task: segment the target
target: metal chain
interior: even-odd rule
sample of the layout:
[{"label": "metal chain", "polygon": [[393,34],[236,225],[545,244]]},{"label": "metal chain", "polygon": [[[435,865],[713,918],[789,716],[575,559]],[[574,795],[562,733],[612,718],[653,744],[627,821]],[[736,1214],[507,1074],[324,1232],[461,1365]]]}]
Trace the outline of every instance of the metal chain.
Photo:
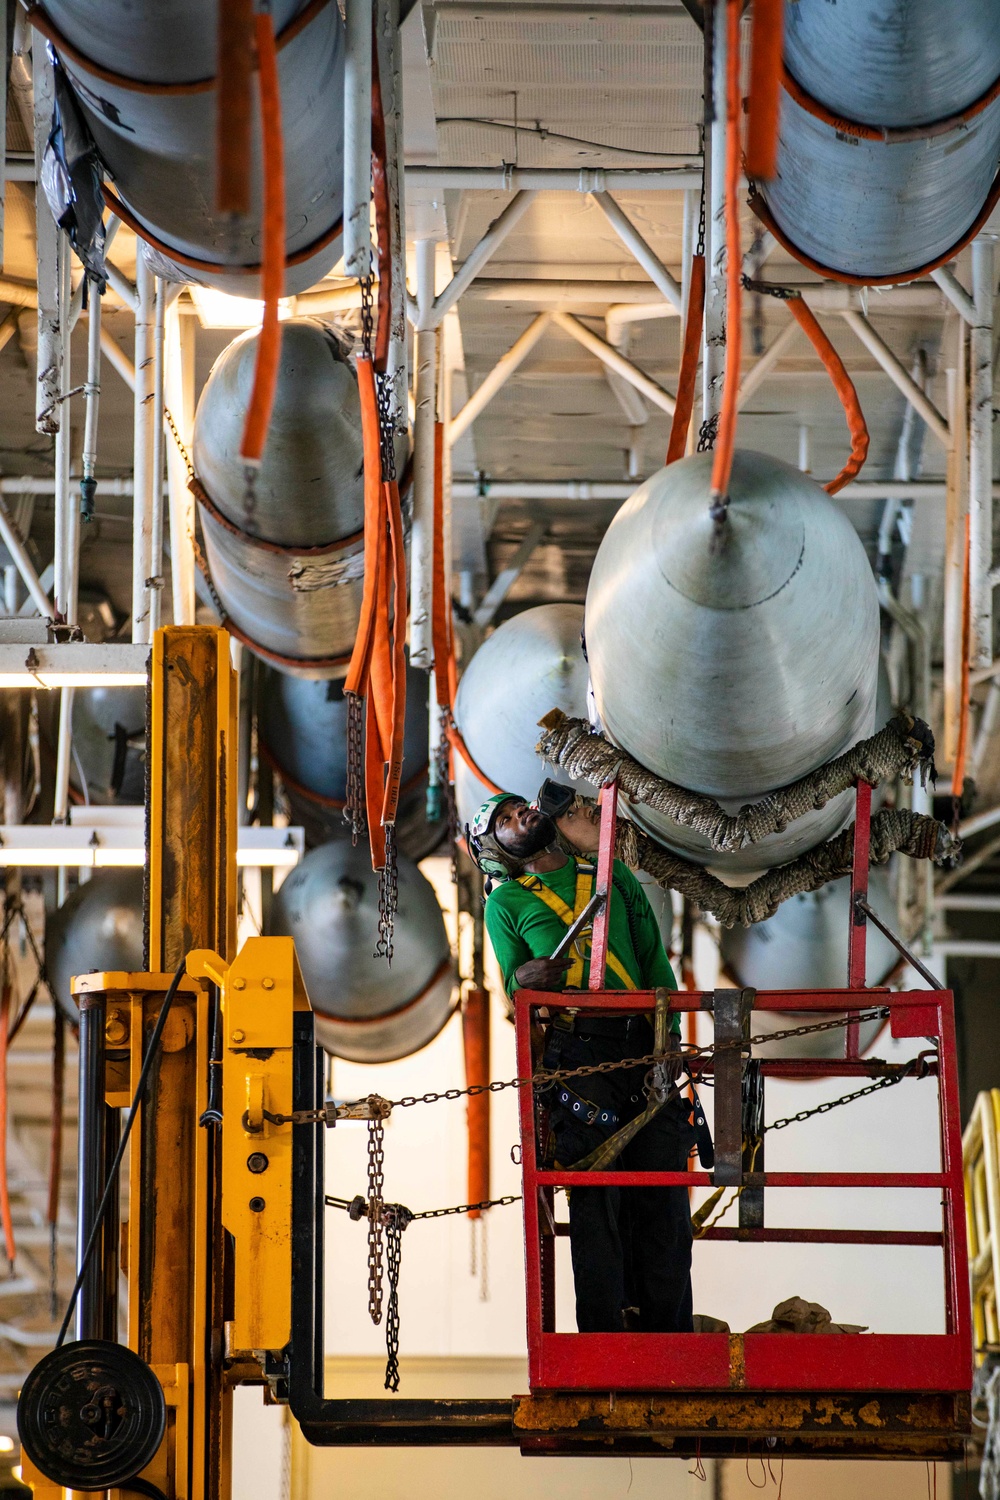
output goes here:
[{"label": "metal chain", "polygon": [[393,954],[394,917],[397,909],[398,895],[398,873],[395,824],[389,823],[385,824],[384,866],[379,870],[378,887],[378,938],[374,958],[384,957],[390,966]]},{"label": "metal chain", "polygon": [[168,408],[164,406],[164,417],[185,465],[189,481],[196,479],[196,472],[189,452],[182,440],[172,414]]},{"label": "metal chain", "polygon": [[716,413],[704,420],[700,426],[697,447],[698,452],[710,451],[714,449],[717,436],[720,414]]},{"label": "metal chain", "polygon": [[[485,1211],[493,1207],[508,1206],[521,1201],[521,1195],[507,1195],[495,1199],[443,1208],[412,1213],[407,1209],[402,1210],[408,1215],[407,1223],[423,1220],[436,1219],[461,1214],[465,1214],[472,1210]],[[343,1199],[330,1195],[325,1195],[325,1205],[350,1213],[353,1204],[359,1201]],[[383,1217],[391,1210],[401,1209],[402,1205],[382,1204]],[[368,1204],[362,1201],[362,1206],[355,1216],[359,1218],[368,1215]]]},{"label": "metal chain", "polygon": [[387,1204],[383,1206],[389,1291],[386,1324],[386,1343],[387,1357],[384,1388],[395,1393],[399,1390],[400,1376],[398,1359],[400,1330],[398,1292],[401,1261],[401,1236],[414,1216],[401,1204]]},{"label": "metal chain", "polygon": [[779,1130],[792,1124],[802,1122],[814,1116],[825,1114],[833,1109],[870,1095],[883,1089],[894,1086],[909,1078],[919,1078],[929,1076],[926,1068],[907,1068],[894,1075],[882,1078],[863,1088],[844,1095],[834,1100],[824,1102],[810,1109],[800,1111],[792,1116],[780,1118],[764,1126],[764,1131]]},{"label": "metal chain", "polygon": [[706,135],[705,125],[703,120],[700,133],[701,137],[702,169],[697,247],[695,252],[698,257],[704,258],[705,252],[706,228],[706,155],[705,151]]},{"label": "metal chain", "polygon": [[367,832],[367,826],[364,791],[363,698],[355,693],[345,693],[348,707],[347,724],[347,770],[345,803],[342,816],[350,829],[352,846],[356,846],[359,838]]},{"label": "metal chain", "polygon": [[361,338],[363,351],[370,359],[372,351],[373,316],[373,276],[369,275],[358,279],[361,298]]},{"label": "metal chain", "polygon": [[382,1278],[382,1257],[384,1166],[384,1124],[381,1116],[369,1120],[368,1149],[368,1274],[369,1312],[375,1326],[381,1321],[383,1293]]}]

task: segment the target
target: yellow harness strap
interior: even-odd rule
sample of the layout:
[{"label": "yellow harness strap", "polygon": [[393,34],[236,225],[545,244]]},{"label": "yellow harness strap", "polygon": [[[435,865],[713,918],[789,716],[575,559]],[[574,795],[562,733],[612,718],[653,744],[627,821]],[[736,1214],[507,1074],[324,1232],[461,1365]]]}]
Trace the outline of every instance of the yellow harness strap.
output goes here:
[{"label": "yellow harness strap", "polygon": [[[594,880],[594,870],[578,863],[577,870],[574,910],[555,892],[533,875],[523,875],[517,878],[519,884],[537,896],[569,927],[582,912],[590,899]],[[585,962],[590,956],[592,934],[583,933],[579,936],[573,946],[571,962],[566,979],[567,988],[582,989]],[[624,989],[635,991],[638,987],[619,960],[609,949],[607,956],[607,966],[621,982]]]}]

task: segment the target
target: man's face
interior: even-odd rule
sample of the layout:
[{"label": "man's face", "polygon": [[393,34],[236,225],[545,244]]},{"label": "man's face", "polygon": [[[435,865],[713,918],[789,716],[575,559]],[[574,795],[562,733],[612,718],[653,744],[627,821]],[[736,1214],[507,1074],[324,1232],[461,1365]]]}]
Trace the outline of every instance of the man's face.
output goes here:
[{"label": "man's face", "polygon": [[520,858],[529,858],[547,848],[554,842],[556,835],[555,825],[550,817],[521,799],[510,799],[501,804],[494,821],[493,832],[499,844],[510,853]]}]

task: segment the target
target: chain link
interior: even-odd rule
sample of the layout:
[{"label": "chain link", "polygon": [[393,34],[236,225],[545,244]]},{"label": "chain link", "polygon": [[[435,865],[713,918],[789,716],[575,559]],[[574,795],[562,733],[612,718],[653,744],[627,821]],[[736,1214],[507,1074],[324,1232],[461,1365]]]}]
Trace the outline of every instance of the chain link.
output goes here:
[{"label": "chain link", "polygon": [[710,451],[714,449],[718,431],[720,413],[716,413],[704,420],[700,426],[696,452]]},{"label": "chain link", "polygon": [[928,1076],[928,1068],[919,1066],[928,1054],[921,1053],[920,1057],[894,1075],[881,1078],[871,1084],[833,1100],[826,1101],[810,1109],[800,1111],[791,1116],[783,1117],[771,1122],[763,1127],[764,1131],[780,1130],[794,1123],[800,1123],[814,1116],[822,1115],[836,1108],[898,1084],[908,1078],[920,1078]]},{"label": "chain link", "polygon": [[173,438],[184,463],[189,481],[196,479],[196,472],[189,452],[182,440],[172,414],[168,408],[164,406],[164,416]]},{"label": "chain link", "polygon": [[398,1292],[401,1261],[401,1236],[414,1216],[402,1204],[387,1204],[382,1207],[386,1241],[386,1254],[389,1289],[386,1323],[386,1343],[387,1357],[384,1388],[395,1393],[399,1390],[400,1376],[398,1359],[400,1330]]},{"label": "chain link", "polygon": [[381,1321],[383,1294],[382,1275],[383,1195],[384,1185],[384,1124],[381,1116],[369,1120],[368,1147],[368,1274],[369,1312],[375,1326]]},{"label": "chain link", "polygon": [[370,359],[372,354],[373,316],[373,277],[370,273],[367,277],[359,278],[359,285],[361,300],[360,318],[361,322],[361,338],[363,351]]},{"label": "chain link", "polygon": [[398,900],[398,873],[395,823],[386,823],[385,828],[384,864],[379,872],[378,885],[378,938],[374,958],[384,957],[390,966],[393,955],[394,918]]},{"label": "chain link", "polygon": [[345,803],[342,816],[350,829],[352,846],[356,847],[359,837],[364,835],[367,831],[364,789],[364,755],[363,740],[364,700],[358,694],[350,692],[345,694],[348,706],[347,725],[347,770]]}]

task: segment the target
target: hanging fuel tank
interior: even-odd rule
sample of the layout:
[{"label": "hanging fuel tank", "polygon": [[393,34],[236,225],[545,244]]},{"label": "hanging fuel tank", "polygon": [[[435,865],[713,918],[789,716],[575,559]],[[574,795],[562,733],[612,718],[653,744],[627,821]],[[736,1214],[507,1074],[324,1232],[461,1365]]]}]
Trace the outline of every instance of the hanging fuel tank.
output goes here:
[{"label": "hanging fuel tank", "polygon": [[59,1002],[69,1016],[75,1018],[78,1012],[69,987],[72,977],[94,970],[136,972],[144,968],[143,870],[135,868],[96,870],[88,882],[79,886],[59,908],[47,915],[45,933],[45,959],[47,975]]},{"label": "hanging fuel tank", "polygon": [[249,332],[234,340],[216,360],[199,400],[194,425],[194,462],[200,480],[199,511],[209,572],[229,626],[254,653],[287,672],[318,680],[345,674],[360,613],[363,573],[363,465],[360,406],[356,376],[335,333],[316,319],[295,319],[285,322],[276,395],[261,466],[249,493],[239,447],[252,387],[258,332]]},{"label": "hanging fuel tank", "polygon": [[[862,543],[848,520],[817,484],[796,469],[761,454],[743,451],[735,454],[727,519],[720,533],[708,511],[712,453],[694,455],[656,473],[633,494],[609,526],[595,559],[586,602],[586,640],[595,705],[605,733],[651,771],[686,788],[717,798],[729,812],[825,764],[873,731],[879,653],[879,614],[875,582]],[[726,856],[712,852],[705,837],[640,804],[628,809],[637,824],[674,851],[737,878],[790,860],[834,834],[850,817],[854,795],[849,791],[758,843]]]},{"label": "hanging fuel tank", "polygon": [[[259,679],[257,716],[259,749],[281,779],[289,804],[292,823],[303,826],[309,847],[349,835],[343,816],[347,785],[347,705],[341,681],[306,681],[264,666]],[[435,849],[446,831],[445,822],[429,823],[426,816],[428,769],[428,673],[407,667],[403,779],[396,824],[397,846],[409,857],[418,861]]]},{"label": "hanging fuel tank", "polygon": [[[188,0],[136,5],[132,0],[51,0],[35,21],[54,42],[126,217],[153,250],[154,269],[170,279],[198,283],[253,298],[261,296],[259,272],[262,210],[261,134],[256,76],[251,82],[250,213],[241,218],[216,211],[217,5]],[[344,51],[341,11],[331,0],[274,0],[271,10],[278,43],[286,210],[286,295],[302,292],[328,272],[339,254],[342,209],[343,97]]]},{"label": "hanging fuel tank", "polygon": [[94,803],[136,805],[143,803],[145,790],[146,694],[141,687],[92,687],[75,690],[73,704],[73,736],[74,764],[71,771],[73,782],[78,784],[81,773],[86,781],[86,800]]},{"label": "hanging fuel tank", "polygon": [[757,190],[782,244],[821,274],[864,282],[908,280],[951,258],[988,218],[1000,190],[1000,26],[994,0],[791,0],[785,6],[784,87],[782,92],[777,176]]},{"label": "hanging fuel tank", "polygon": [[[849,916],[851,882],[849,878],[833,882],[815,892],[796,895],[783,903],[773,917],[747,928],[722,929],[721,956],[737,986],[765,990],[814,990],[843,989],[847,983]],[[844,1032],[835,1030],[761,1046],[754,1055],[829,1057],[843,1055]],[[872,986],[884,985],[900,959],[894,946],[869,922],[867,930],[867,983]],[[894,907],[888,870],[878,867],[869,873],[869,900],[876,911],[891,918]],[[754,1035],[806,1023],[810,1018],[803,1013],[801,1019],[762,1011],[754,1013]],[[860,1043],[862,1050],[871,1044],[884,1022],[874,1020],[860,1023]]]},{"label": "hanging fuel tank", "polygon": [[432,885],[409,858],[398,856],[398,903],[395,917],[392,964],[372,955],[378,924],[378,876],[372,871],[367,843],[341,840],[317,847],[286,877],[273,902],[270,934],[292,936],[316,1021],[316,1039],[329,1053],[352,1061],[370,1063],[391,1061],[421,1049],[437,1035],[451,1014],[455,972],[444,922]]},{"label": "hanging fuel tank", "polygon": [[[532,799],[547,774],[570,784],[564,773],[545,766],[535,752],[539,719],[554,706],[573,716],[585,716],[587,697],[587,665],[580,642],[584,611],[580,605],[561,603],[530,608],[505,621],[478,649],[463,672],[456,697],[455,720],[475,764],[499,787]],[[456,753],[454,758],[455,788],[459,827],[463,827],[491,792]],[[574,783],[582,791],[592,795],[590,784]]]}]

